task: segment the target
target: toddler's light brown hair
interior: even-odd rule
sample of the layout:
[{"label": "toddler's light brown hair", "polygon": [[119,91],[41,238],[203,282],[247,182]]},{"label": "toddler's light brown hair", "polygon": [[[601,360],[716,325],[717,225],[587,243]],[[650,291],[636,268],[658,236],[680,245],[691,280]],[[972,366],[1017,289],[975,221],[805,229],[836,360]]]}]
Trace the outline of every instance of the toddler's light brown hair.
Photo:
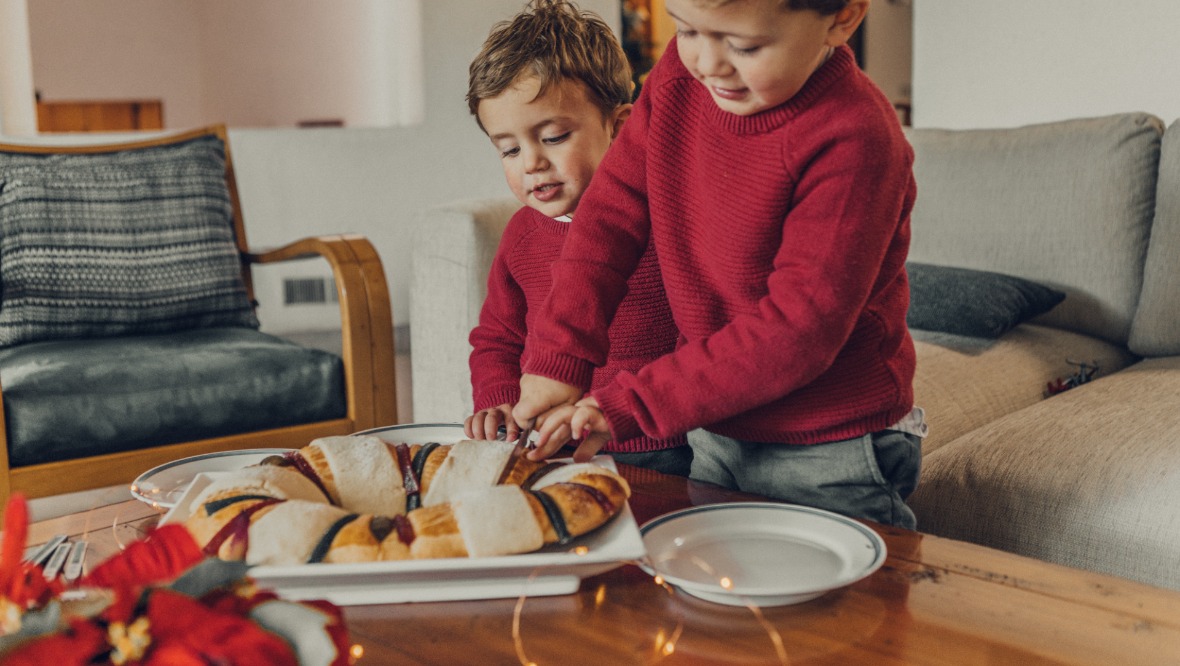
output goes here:
[{"label": "toddler's light brown hair", "polygon": [[596,13],[580,10],[567,0],[533,0],[513,19],[500,22],[493,27],[481,50],[469,66],[469,88],[466,97],[470,111],[483,130],[477,111],[481,101],[498,95],[508,88],[523,74],[537,75],[541,83],[538,94],[544,94],[552,85],[567,79],[579,80],[585,84],[591,101],[608,117],[618,106],[632,102],[631,69],[620,44],[609,26]]},{"label": "toddler's light brown hair", "polygon": [[[849,0],[779,0],[780,7],[798,11],[811,10],[826,16],[836,14],[847,5]],[[696,5],[709,8],[715,8],[729,3],[735,0],[693,0]]]}]

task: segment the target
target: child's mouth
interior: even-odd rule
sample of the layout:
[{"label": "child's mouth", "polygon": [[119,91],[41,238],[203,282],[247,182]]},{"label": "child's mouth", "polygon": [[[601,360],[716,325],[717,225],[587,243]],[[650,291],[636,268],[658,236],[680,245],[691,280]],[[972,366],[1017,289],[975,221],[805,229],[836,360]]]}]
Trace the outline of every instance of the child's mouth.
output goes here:
[{"label": "child's mouth", "polygon": [[722,99],[731,100],[739,100],[744,98],[748,94],[748,89],[744,88],[738,89],[731,89],[714,86],[712,88],[714,95]]},{"label": "child's mouth", "polygon": [[542,202],[547,202],[555,198],[559,195],[561,187],[561,183],[550,183],[539,186],[532,191],[533,197]]}]

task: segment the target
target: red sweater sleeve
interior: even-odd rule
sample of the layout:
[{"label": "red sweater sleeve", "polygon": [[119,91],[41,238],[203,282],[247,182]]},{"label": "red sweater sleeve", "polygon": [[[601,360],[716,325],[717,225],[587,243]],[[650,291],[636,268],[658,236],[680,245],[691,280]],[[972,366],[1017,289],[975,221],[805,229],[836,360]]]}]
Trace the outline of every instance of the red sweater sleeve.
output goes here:
[{"label": "red sweater sleeve", "polygon": [[913,348],[904,324],[909,290],[903,273],[913,198],[912,155],[888,102],[856,67],[850,51],[842,48],[787,104],[750,117],[723,113],[679,63],[673,43],[650,77],[631,116],[584,197],[561,259],[554,266],[554,289],[530,335],[527,371],[566,381],[603,356],[606,327],[649,235],[654,240],[669,301],[685,344],[635,373],[623,373],[595,392],[616,437],[677,434],[700,426],[745,439],[807,443],[827,441],[887,427],[912,407]]},{"label": "red sweater sleeve", "polygon": [[502,404],[515,404],[520,398],[521,357],[524,351],[527,305],[524,291],[510,271],[508,257],[521,235],[525,222],[519,213],[508,223],[490,269],[487,286],[487,296],[480,313],[479,324],[470,332],[469,341],[473,348],[469,358],[475,412]]},{"label": "red sweater sleeve", "polygon": [[650,226],[646,195],[644,144],[650,99],[642,92],[626,122],[605,156],[580,202],[561,256],[552,269],[554,285],[529,333],[525,371],[576,386],[588,386],[594,368],[605,364],[609,350],[608,326],[627,292],[627,282],[647,248]]}]

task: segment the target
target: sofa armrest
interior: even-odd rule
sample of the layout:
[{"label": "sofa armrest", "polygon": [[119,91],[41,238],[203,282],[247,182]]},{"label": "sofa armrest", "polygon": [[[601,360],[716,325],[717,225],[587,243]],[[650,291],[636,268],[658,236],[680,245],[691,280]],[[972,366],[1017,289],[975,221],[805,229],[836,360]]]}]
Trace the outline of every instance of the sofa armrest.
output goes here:
[{"label": "sofa armrest", "polygon": [[461,421],[472,412],[473,407],[468,360],[471,348],[467,337],[476,324],[486,295],[488,273],[502,233],[513,213],[520,208],[520,203],[510,197],[456,202],[429,209],[422,214],[413,239],[410,305],[411,357],[414,421],[422,423],[448,423]]},{"label": "sofa armrest", "polygon": [[327,260],[332,270],[337,288],[340,307],[343,358],[348,398],[348,412],[359,430],[398,423],[392,313],[387,282],[379,256],[367,237],[351,234],[304,238],[275,249],[244,253],[244,260],[251,264],[270,264],[319,256]]}]

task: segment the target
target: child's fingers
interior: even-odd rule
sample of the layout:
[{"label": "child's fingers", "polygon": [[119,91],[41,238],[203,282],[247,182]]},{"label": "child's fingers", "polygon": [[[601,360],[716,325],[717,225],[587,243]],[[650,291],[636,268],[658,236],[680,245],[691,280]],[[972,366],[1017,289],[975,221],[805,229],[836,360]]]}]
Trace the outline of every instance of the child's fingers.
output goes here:
[{"label": "child's fingers", "polygon": [[540,460],[548,458],[557,452],[570,438],[569,418],[575,410],[571,405],[566,405],[547,412],[539,418],[536,428],[537,435],[536,446],[527,456],[532,460]]},{"label": "child's fingers", "polygon": [[464,422],[464,430],[465,436],[471,439],[475,439],[479,438],[475,434],[473,427],[478,415],[471,415],[466,418]]},{"label": "child's fingers", "polygon": [[609,429],[601,410],[588,406],[579,406],[576,410],[570,420],[571,431],[575,439],[582,439],[587,431],[598,434],[609,435]]},{"label": "child's fingers", "polygon": [[566,405],[570,405],[582,397],[582,391],[576,387],[536,375],[526,374],[521,377],[521,397],[512,410],[512,417],[519,427],[556,408]]},{"label": "child's fingers", "polygon": [[609,440],[609,436],[603,435],[599,433],[592,433],[581,441],[574,453],[573,458],[575,462],[587,462],[593,458],[601,449],[605,443]]},{"label": "child's fingers", "polygon": [[490,409],[486,411],[482,420],[482,433],[477,433],[480,439],[494,439],[496,435],[502,420],[502,416],[498,410]]}]

